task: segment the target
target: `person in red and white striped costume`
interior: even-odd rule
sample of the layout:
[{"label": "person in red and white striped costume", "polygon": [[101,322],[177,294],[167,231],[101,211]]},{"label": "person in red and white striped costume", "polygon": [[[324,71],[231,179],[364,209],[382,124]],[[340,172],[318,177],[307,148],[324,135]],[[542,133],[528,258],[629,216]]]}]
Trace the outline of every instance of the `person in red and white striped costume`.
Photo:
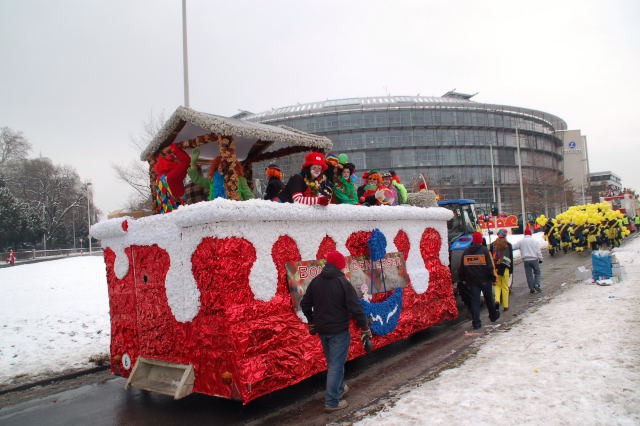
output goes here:
[{"label": "person in red and white striped costume", "polygon": [[284,189],[281,194],[280,199],[284,202],[290,202],[311,205],[321,205],[325,206],[329,204],[332,194],[331,186],[323,172],[328,168],[323,154],[319,152],[310,152],[305,156],[305,160],[300,173],[291,176]]}]

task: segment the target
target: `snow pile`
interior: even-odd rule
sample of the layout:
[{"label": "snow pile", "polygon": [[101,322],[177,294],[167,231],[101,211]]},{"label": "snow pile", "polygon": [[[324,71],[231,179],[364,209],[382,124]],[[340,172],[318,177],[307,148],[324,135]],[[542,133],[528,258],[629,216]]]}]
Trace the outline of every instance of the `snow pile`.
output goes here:
[{"label": "snow pile", "polygon": [[637,327],[640,316],[640,237],[614,252],[625,270],[625,281],[604,288],[593,284],[589,280],[575,284],[535,312],[528,315],[507,333],[492,334],[476,355],[457,368],[442,372],[436,379],[422,384],[405,395],[393,406],[362,420],[359,425],[399,425],[446,424],[469,425],[522,424],[640,424],[640,334]]},{"label": "snow pile", "polygon": [[10,267],[0,269],[0,361],[0,385],[15,384],[32,381],[33,377],[26,380],[24,375],[33,376],[95,366],[88,361],[91,356],[97,354],[108,354],[110,341],[110,325],[107,286],[103,258],[98,256],[85,256]]}]

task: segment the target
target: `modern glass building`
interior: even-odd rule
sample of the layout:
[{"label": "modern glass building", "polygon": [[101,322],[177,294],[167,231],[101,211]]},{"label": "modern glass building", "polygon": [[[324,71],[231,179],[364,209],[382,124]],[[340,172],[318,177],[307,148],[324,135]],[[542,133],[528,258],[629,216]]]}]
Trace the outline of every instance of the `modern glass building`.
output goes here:
[{"label": "modern glass building", "polygon": [[[473,198],[483,207],[488,208],[494,199],[500,210],[509,213],[520,213],[520,188],[519,157],[522,162],[521,167],[527,212],[553,214],[567,203],[563,186],[563,144],[558,131],[567,129],[566,123],[558,117],[545,112],[524,108],[475,102],[470,99],[474,96],[451,91],[441,97],[409,96],[367,97],[324,101],[283,107],[256,114],[242,113],[237,118],[276,125],[284,125],[330,138],[334,145],[333,153],[346,153],[360,172],[369,169],[394,169],[406,185],[421,173],[426,176],[430,188],[439,193],[442,199]],[[303,155],[297,155],[287,164],[280,164],[286,176],[299,170]],[[255,167],[254,176],[260,176],[265,165],[260,164]],[[519,155],[516,133],[520,139]]]}]

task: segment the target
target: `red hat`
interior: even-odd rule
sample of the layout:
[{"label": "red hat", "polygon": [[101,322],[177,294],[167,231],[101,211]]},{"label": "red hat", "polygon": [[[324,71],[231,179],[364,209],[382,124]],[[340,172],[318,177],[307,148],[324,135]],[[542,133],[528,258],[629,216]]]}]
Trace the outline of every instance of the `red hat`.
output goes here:
[{"label": "red hat", "polygon": [[345,268],[346,266],[346,260],[345,258],[340,252],[336,251],[330,251],[332,252],[328,252],[326,256],[326,260],[327,264],[332,264],[336,266],[341,270]]},{"label": "red hat", "polygon": [[304,163],[302,167],[304,168],[309,167],[313,165],[318,165],[322,167],[322,171],[325,171],[328,167],[325,158],[323,154],[318,152],[309,152],[305,157]]},{"label": "red hat", "polygon": [[532,233],[531,229],[527,227],[525,230],[524,235],[532,235]]},{"label": "red hat", "polygon": [[482,244],[484,238],[483,237],[482,233],[478,232],[474,232],[472,235],[472,243],[475,244]]}]

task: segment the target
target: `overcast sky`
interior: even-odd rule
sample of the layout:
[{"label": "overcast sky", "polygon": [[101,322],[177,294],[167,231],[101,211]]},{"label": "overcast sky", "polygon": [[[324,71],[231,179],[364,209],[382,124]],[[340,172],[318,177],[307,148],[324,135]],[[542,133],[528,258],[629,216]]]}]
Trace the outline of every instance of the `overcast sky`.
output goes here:
[{"label": "overcast sky", "polygon": [[[580,129],[587,138],[591,171],[612,170],[622,177],[624,185],[640,190],[638,97],[640,90],[640,2],[635,0],[539,1],[413,1],[187,0],[190,103],[195,110],[228,116],[242,109],[257,112],[293,104],[348,97],[391,95],[439,96],[454,88],[465,93],[477,93],[476,101],[538,109],[562,117],[571,129]],[[94,183],[95,203],[104,213],[124,207],[131,191],[115,177],[111,164],[126,164],[140,156],[131,139],[142,134],[144,122],[163,113],[167,119],[183,101],[181,0],[0,0],[0,124],[22,132],[33,145],[33,156],[44,155],[58,164],[72,165],[82,177]]]}]

